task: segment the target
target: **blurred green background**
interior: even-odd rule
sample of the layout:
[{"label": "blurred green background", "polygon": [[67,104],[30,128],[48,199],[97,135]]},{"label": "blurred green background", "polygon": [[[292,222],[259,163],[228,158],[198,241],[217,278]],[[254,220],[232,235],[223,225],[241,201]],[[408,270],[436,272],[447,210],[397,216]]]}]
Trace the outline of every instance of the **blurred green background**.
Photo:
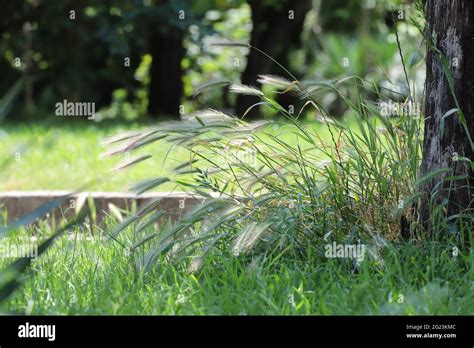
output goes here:
[{"label": "blurred green background", "polygon": [[[397,30],[406,63],[416,68],[424,55],[420,35],[409,19],[416,14],[412,1],[340,0],[247,0],[203,0],[197,1],[175,0],[59,1],[30,0],[21,2],[4,2],[0,15],[0,97],[0,157],[15,160],[2,174],[0,190],[41,189],[64,189],[77,187],[86,180],[101,176],[113,168],[115,161],[101,159],[101,140],[119,131],[139,128],[165,120],[178,120],[181,114],[205,108],[217,108],[240,118],[251,105],[259,101],[255,97],[230,94],[226,87],[209,89],[195,96],[193,92],[211,82],[229,81],[258,86],[258,74],[274,74],[289,78],[283,69],[260,53],[247,47],[215,46],[216,42],[248,43],[266,52],[299,79],[336,80],[354,76],[371,81],[389,98],[402,101],[408,93],[395,35]],[[122,181],[116,176],[96,187],[105,190],[123,190],[125,182],[167,169],[162,163],[170,148],[157,148],[154,160],[132,169]],[[95,118],[55,116],[56,104],[64,102],[94,103]],[[352,112],[335,92],[327,89],[318,94],[318,101],[334,116],[343,117]],[[281,105],[293,111],[296,116],[303,105],[297,96],[282,94],[277,98]],[[275,112],[268,108],[255,107],[246,115],[246,119],[275,118]],[[424,77],[423,64],[409,74],[414,83],[422,85]],[[308,107],[301,116],[303,122],[311,124],[314,116]],[[358,94],[376,103],[374,94],[361,89]],[[350,99],[349,89],[357,86],[349,84],[338,87]],[[182,158],[185,154],[173,152],[170,157]]]}]

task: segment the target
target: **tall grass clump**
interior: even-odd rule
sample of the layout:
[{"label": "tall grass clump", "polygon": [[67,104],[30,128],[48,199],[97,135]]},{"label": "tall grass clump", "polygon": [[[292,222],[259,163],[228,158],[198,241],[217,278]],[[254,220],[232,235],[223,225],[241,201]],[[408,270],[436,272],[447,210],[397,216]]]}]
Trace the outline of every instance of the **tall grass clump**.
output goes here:
[{"label": "tall grass clump", "polygon": [[[321,250],[327,242],[354,243],[361,241],[371,247],[372,254],[377,256],[377,250],[388,241],[399,241],[403,232],[403,222],[408,225],[408,232],[415,229],[417,221],[412,203],[417,199],[417,183],[422,141],[421,115],[383,115],[380,105],[362,100],[360,90],[367,90],[381,100],[387,100],[386,91],[379,90],[376,85],[355,76],[335,81],[323,81],[315,79],[298,80],[286,70],[287,78],[270,75],[259,75],[258,81],[269,93],[255,87],[231,83],[229,92],[257,96],[261,100],[238,117],[211,109],[185,114],[180,122],[167,122],[151,129],[118,135],[108,141],[112,149],[109,154],[126,153],[158,141],[165,141],[189,151],[189,159],[176,167],[171,177],[153,177],[134,186],[133,190],[141,194],[164,182],[173,181],[179,189],[204,198],[204,202],[182,217],[178,222],[156,232],[144,236],[141,241],[131,246],[132,251],[147,243],[154,243],[144,263],[149,268],[162,254],[177,260],[187,259],[191,270],[199,269],[206,255],[217,251],[236,255],[265,253],[307,255],[307,248]],[[155,200],[133,215],[114,230],[114,236],[131,224],[139,232],[164,217],[155,208],[160,202]],[[355,115],[342,121],[332,117],[318,101],[318,95],[328,90],[337,93]],[[246,122],[245,117],[254,110],[255,106],[271,108],[286,121],[268,121]],[[294,115],[279,104],[274,96],[283,93],[292,93],[305,101],[303,108]],[[318,126],[312,126],[299,119],[304,114],[318,121]],[[339,92],[341,86],[354,92],[352,98]],[[124,166],[137,163],[147,156],[130,159]],[[414,95],[406,96],[404,103],[415,102]],[[208,84],[205,89],[215,87]]]},{"label": "tall grass clump", "polygon": [[[133,251],[145,244],[153,245],[144,261],[145,268],[152,266],[157,259],[187,260],[191,271],[200,269],[206,255],[216,252],[232,255],[251,255],[269,254],[305,257],[309,248],[321,254],[325,246],[333,242],[349,244],[364,243],[372,257],[378,260],[383,246],[403,240],[420,241],[427,237],[417,212],[422,194],[421,187],[435,172],[420,178],[420,168],[423,138],[421,101],[415,85],[410,86],[410,69],[416,68],[413,63],[405,64],[397,34],[398,47],[403,67],[406,94],[386,88],[357,76],[348,76],[340,80],[299,79],[264,52],[253,46],[225,41],[218,45],[255,49],[281,68],[285,76],[263,75],[256,77],[262,88],[240,84],[220,81],[203,85],[193,95],[215,88],[228,88],[230,92],[258,97],[259,101],[238,116],[211,109],[185,114],[180,122],[167,122],[146,130],[118,135],[107,142],[113,147],[108,154],[128,153],[161,140],[189,151],[189,159],[175,167],[171,177],[152,177],[134,186],[133,190],[138,193],[146,192],[165,182],[173,182],[178,189],[203,198],[204,202],[185,215],[177,222],[150,234],[143,233],[144,229],[164,218],[164,212],[156,211],[159,201],[153,201],[131,216],[112,232],[115,239],[123,229],[132,226],[143,238],[129,247]],[[337,95],[350,111],[343,120],[333,117],[320,101],[327,92]],[[247,122],[246,117],[258,108],[268,108],[280,116],[278,121]],[[276,97],[281,94],[292,94],[303,100],[303,107],[293,112],[279,104]],[[431,218],[441,232],[449,232],[451,228],[439,207],[433,207]],[[149,157],[143,156],[127,160],[122,167],[137,163]],[[399,108],[387,110],[386,104],[395,97]],[[300,119],[304,117],[317,121],[317,126]],[[461,240],[466,231],[460,231],[455,239]],[[436,233],[442,237],[450,233]],[[370,101],[362,96],[372,96]]]}]

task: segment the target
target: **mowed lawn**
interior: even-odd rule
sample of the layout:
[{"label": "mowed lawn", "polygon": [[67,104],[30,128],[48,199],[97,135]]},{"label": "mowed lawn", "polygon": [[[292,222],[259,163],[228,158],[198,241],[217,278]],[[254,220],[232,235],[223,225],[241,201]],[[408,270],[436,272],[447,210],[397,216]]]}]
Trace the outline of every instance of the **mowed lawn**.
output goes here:
[{"label": "mowed lawn", "polygon": [[[136,130],[144,127],[137,124],[125,125],[104,125],[87,122],[80,122],[68,123],[64,122],[47,128],[43,124],[5,126],[0,129],[0,160],[12,159],[6,169],[2,169],[2,180],[0,180],[0,190],[6,191],[15,190],[64,190],[75,189],[95,179],[101,179],[96,183],[90,186],[90,190],[119,191],[126,190],[132,183],[158,174],[167,175],[174,156],[175,160],[184,159],[186,155],[184,151],[174,151],[168,160],[169,165],[163,167],[164,159],[170,147],[163,142],[142,150],[138,154],[144,152],[151,154],[152,158],[126,170],[110,172],[120,163],[125,160],[125,156],[109,157],[101,156],[108,150],[102,143],[106,138],[119,132],[127,130]],[[170,190],[173,188],[164,186],[160,189]]]},{"label": "mowed lawn", "polygon": [[[120,132],[143,129],[146,125],[137,123],[133,124],[80,122],[65,121],[47,127],[42,123],[11,125],[3,125],[0,129],[0,163],[9,160],[9,165],[2,169],[0,184],[0,191],[27,190],[71,190],[97,179],[97,182],[87,187],[88,190],[103,191],[126,191],[133,184],[141,180],[153,177],[170,175],[173,168],[190,158],[190,153],[181,148],[173,147],[165,141],[157,142],[130,154],[130,158],[146,154],[152,155],[152,157],[134,166],[118,171],[112,170],[120,163],[126,160],[125,156],[106,157],[102,155],[109,149],[102,144],[105,139]],[[296,143],[295,127],[278,122],[269,126],[264,130],[280,136],[290,143]],[[177,189],[175,183],[168,183],[157,187],[161,191],[173,191]],[[318,127],[316,123],[310,123],[305,127]]]}]

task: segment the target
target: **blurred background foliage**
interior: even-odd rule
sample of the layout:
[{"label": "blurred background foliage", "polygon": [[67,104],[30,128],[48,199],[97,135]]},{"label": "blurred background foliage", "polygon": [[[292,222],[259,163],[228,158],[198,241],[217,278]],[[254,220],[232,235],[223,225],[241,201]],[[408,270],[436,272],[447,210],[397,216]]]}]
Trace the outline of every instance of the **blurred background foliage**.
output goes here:
[{"label": "blurred background foliage", "polygon": [[[282,69],[259,53],[246,47],[223,47],[210,45],[214,41],[230,40],[241,43],[248,43],[268,53],[299,78],[335,80],[354,75],[372,81],[380,88],[387,88],[399,94],[400,100],[407,93],[394,30],[403,32],[399,39],[406,58],[412,67],[422,60],[420,36],[409,20],[413,6],[405,1],[347,0],[203,0],[197,1],[175,0],[56,1],[30,0],[18,2],[2,0],[0,8],[0,95],[6,95],[19,80],[23,81],[17,100],[6,121],[39,120],[54,116],[55,104],[64,100],[75,102],[94,102],[98,122],[105,119],[138,120],[178,118],[180,113],[193,111],[204,107],[221,108],[240,117],[255,100],[250,96],[234,96],[225,89],[215,89],[193,97],[193,90],[209,82],[225,80],[258,86],[257,74],[286,75]],[[320,102],[334,115],[341,116],[348,112],[332,90],[321,91]],[[293,106],[296,114],[301,104],[298,98],[283,94],[277,98],[284,107]],[[272,117],[272,110],[254,108],[247,117]],[[424,74],[415,72],[410,78],[422,80]],[[375,98],[368,91],[366,97]]]}]

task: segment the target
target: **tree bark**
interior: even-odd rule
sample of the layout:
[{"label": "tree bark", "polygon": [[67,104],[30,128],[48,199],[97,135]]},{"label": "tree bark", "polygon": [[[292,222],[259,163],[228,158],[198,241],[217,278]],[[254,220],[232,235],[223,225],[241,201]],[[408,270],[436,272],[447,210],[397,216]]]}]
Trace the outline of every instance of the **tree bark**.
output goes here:
[{"label": "tree bark", "polygon": [[[442,118],[448,111],[457,108],[456,100],[451,91],[439,52],[432,48],[428,47],[426,66],[425,125],[424,132],[423,157],[420,175],[426,175],[438,169],[447,168],[448,172],[437,175],[423,185],[420,209],[420,217],[427,232],[434,233],[435,229],[429,222],[433,212],[432,207],[446,204],[443,210],[448,217],[470,210],[472,215],[473,203],[473,190],[474,186],[472,165],[461,157],[466,157],[474,161],[472,144],[467,133],[474,137],[473,121],[474,107],[474,3],[470,1],[456,0],[449,1],[429,0],[426,2],[427,36],[431,41],[436,36],[435,46],[446,57],[453,80],[454,91],[459,107],[464,114],[465,122],[461,121],[462,116],[455,113],[444,117],[444,130],[442,130]],[[452,176],[459,176],[463,179],[452,180]]]},{"label": "tree bark", "polygon": [[148,113],[153,117],[162,116],[169,118],[179,118],[179,109],[183,92],[183,83],[182,79],[183,73],[181,62],[185,54],[185,50],[183,44],[184,32],[177,28],[170,28],[165,32],[159,31],[152,36],[151,53],[153,58],[151,67],[150,76]]}]

